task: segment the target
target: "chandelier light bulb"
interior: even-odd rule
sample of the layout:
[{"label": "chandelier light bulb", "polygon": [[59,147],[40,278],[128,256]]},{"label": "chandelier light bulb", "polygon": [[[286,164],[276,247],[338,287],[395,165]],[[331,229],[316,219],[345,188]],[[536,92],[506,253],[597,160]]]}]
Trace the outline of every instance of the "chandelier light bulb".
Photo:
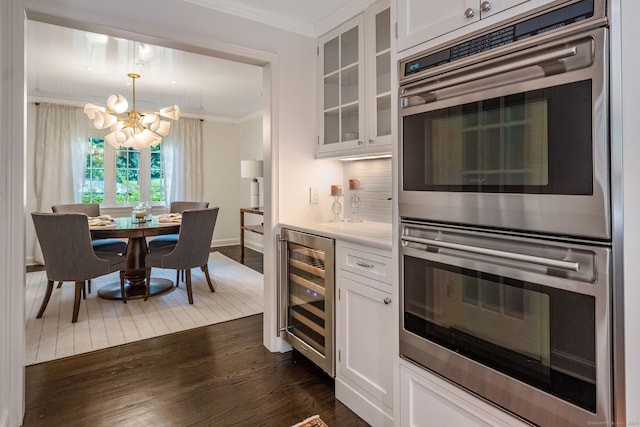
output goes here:
[{"label": "chandelier light bulb", "polygon": [[94,114],[93,125],[98,129],[104,129],[109,127],[113,125],[118,121],[117,117],[102,111],[96,111]]},{"label": "chandelier light bulb", "polygon": [[94,120],[95,116],[95,113],[99,111],[105,111],[105,109],[104,108],[94,104],[87,103],[84,108],[84,113],[87,115],[90,120]]},{"label": "chandelier light bulb", "polygon": [[119,94],[119,95],[110,95],[107,101],[107,105],[108,109],[114,113],[119,114],[123,113],[127,110],[128,106],[128,102],[124,96]]},{"label": "chandelier light bulb", "polygon": [[178,120],[180,117],[180,110],[178,106],[177,105],[173,105],[173,106],[166,107],[160,110],[159,114],[163,117],[170,118],[168,119]]}]

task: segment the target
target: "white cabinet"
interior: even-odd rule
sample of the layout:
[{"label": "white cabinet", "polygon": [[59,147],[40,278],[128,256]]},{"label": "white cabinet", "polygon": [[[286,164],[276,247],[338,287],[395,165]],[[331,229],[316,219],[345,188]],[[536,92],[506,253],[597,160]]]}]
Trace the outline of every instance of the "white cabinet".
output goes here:
[{"label": "white cabinet", "polygon": [[[418,0],[397,0],[398,14],[398,50],[400,51],[430,40],[502,12],[515,6],[525,3],[531,0],[449,0],[445,2]],[[548,4],[553,0],[547,0]]]},{"label": "white cabinet", "polygon": [[399,370],[400,374],[400,401],[401,407],[398,412],[399,424],[404,427],[459,426],[472,427],[526,427],[530,425],[485,402],[440,378],[405,361],[401,361]]},{"label": "white cabinet", "polygon": [[335,385],[336,389],[336,397],[372,426],[393,426],[393,370],[395,351],[397,305],[391,293],[391,255],[386,251],[338,242],[336,252],[337,266],[336,284],[337,288],[336,331],[337,365]]},{"label": "white cabinet", "polygon": [[390,9],[388,0],[383,0],[372,5],[366,11],[327,34],[319,38],[318,45],[320,85],[320,121],[317,153],[318,157],[323,157],[384,151],[390,151],[391,137],[391,63]]}]

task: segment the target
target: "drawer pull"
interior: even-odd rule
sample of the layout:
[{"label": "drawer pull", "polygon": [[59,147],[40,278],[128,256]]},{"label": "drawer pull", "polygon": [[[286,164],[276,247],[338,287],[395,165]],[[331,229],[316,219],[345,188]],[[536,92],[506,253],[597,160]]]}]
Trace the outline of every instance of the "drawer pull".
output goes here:
[{"label": "drawer pull", "polygon": [[383,301],[385,305],[386,304],[387,305],[391,303],[392,301],[390,297],[385,297]]},{"label": "drawer pull", "polygon": [[357,265],[364,268],[372,268],[375,266],[361,261],[357,261],[356,264]]}]

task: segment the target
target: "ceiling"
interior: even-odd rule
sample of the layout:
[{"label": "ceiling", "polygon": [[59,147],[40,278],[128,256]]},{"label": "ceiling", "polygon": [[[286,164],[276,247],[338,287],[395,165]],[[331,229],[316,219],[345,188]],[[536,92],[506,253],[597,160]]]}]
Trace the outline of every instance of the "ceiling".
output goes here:
[{"label": "ceiling", "polygon": [[[31,100],[45,102],[58,102],[81,106],[88,102],[106,107],[106,98],[112,94],[123,94],[131,105],[132,99],[131,79],[126,75],[133,72],[141,75],[136,81],[136,109],[140,111],[156,109],[177,103],[185,116],[208,118],[230,121],[242,121],[262,111],[262,71],[260,67],[138,42],[112,37],[30,20],[27,25],[27,91]],[[316,33],[335,19],[344,20],[363,9],[370,0],[184,0],[203,6],[302,34]]]},{"label": "ceiling", "polygon": [[126,75],[134,72],[141,76],[136,82],[136,107],[137,111],[154,110],[177,103],[185,116],[235,121],[240,121],[262,110],[262,69],[259,67],[186,52],[58,26],[29,20],[27,27],[27,93],[32,100],[64,103],[81,106],[88,102],[105,106],[108,95],[121,94],[132,104],[132,79]]}]

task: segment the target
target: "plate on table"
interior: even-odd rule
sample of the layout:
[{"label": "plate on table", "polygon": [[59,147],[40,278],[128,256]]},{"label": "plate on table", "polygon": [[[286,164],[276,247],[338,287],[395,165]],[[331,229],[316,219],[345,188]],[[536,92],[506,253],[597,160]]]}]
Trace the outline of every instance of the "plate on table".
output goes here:
[{"label": "plate on table", "polygon": [[175,224],[177,223],[181,223],[181,214],[177,213],[171,213],[167,214],[162,214],[158,215],[158,222],[162,224],[167,224],[171,223]]},{"label": "plate on table", "polygon": [[114,219],[107,215],[101,215],[103,216],[93,217],[89,217],[88,219],[89,227],[92,228],[101,228],[108,227],[114,225]]}]

